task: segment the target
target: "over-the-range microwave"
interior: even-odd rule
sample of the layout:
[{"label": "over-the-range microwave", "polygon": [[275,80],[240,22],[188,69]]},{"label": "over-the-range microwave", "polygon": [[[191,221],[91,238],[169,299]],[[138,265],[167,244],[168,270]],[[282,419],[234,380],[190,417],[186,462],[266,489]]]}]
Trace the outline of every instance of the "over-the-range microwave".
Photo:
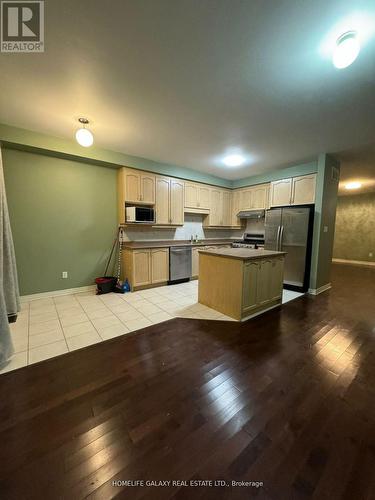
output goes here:
[{"label": "over-the-range microwave", "polygon": [[155,215],[154,208],[150,207],[130,206],[132,207],[126,207],[126,222],[135,223],[155,223]]}]

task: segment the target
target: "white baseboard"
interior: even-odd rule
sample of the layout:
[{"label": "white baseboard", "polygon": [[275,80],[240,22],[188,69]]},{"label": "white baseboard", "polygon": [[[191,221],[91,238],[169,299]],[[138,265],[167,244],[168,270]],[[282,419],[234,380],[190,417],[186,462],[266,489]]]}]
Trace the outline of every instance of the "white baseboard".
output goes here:
[{"label": "white baseboard", "polygon": [[21,303],[44,298],[48,298],[58,296],[68,295],[78,293],[95,290],[96,286],[94,285],[85,286],[74,288],[38,293],[29,295],[25,295],[20,297]]},{"label": "white baseboard", "polygon": [[349,265],[355,265],[365,267],[375,267],[375,262],[363,261],[352,260],[342,259],[335,259],[337,258],[333,259],[332,260],[333,263],[337,263]]},{"label": "white baseboard", "polygon": [[309,288],[308,293],[309,294],[313,295],[317,295],[326,291],[330,289],[331,289],[331,283],[327,283],[329,284],[323,285],[323,286],[316,289]]}]

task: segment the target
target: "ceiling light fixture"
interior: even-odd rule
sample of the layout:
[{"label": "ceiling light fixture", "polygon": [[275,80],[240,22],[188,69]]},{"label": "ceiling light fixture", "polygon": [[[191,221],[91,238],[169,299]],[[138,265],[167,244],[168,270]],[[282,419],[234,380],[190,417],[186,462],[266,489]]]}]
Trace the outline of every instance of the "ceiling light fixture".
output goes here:
[{"label": "ceiling light fixture", "polygon": [[81,146],[85,147],[89,147],[93,144],[94,140],[93,135],[90,130],[84,127],[89,124],[89,120],[85,118],[79,118],[78,120],[83,126],[77,130],[75,136],[77,141]]},{"label": "ceiling light fixture", "polygon": [[238,154],[233,154],[226,156],[223,160],[223,162],[226,166],[231,167],[236,167],[241,165],[245,162],[245,158],[242,155]]},{"label": "ceiling light fixture", "polygon": [[348,31],[340,36],[336,41],[336,45],[334,49],[332,58],[333,64],[336,68],[341,69],[345,68],[352,64],[357,58],[361,47],[357,35],[356,31]]},{"label": "ceiling light fixture", "polygon": [[362,187],[362,183],[357,181],[352,181],[354,182],[350,182],[344,185],[347,190],[352,190],[361,188]]}]

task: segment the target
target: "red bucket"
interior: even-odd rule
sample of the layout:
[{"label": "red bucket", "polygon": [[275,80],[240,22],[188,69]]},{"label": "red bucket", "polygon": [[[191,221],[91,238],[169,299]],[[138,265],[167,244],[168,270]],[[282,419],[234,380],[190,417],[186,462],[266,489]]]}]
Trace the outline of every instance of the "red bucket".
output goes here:
[{"label": "red bucket", "polygon": [[100,277],[95,279],[95,282],[97,286],[97,293],[100,294],[104,294],[112,292],[115,290],[117,279],[116,277],[104,276],[105,277]]}]

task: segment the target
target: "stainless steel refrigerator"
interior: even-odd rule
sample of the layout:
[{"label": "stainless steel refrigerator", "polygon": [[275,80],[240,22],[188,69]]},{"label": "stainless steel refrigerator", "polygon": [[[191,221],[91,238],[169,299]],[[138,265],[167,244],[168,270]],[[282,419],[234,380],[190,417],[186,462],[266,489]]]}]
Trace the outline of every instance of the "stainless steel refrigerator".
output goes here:
[{"label": "stainless steel refrigerator", "polygon": [[302,206],[279,208],[274,208],[266,211],[265,222],[265,249],[283,251],[288,252],[285,258],[284,277],[284,288],[300,291],[307,291],[309,285],[312,239],[314,208],[313,204],[308,206]]}]

